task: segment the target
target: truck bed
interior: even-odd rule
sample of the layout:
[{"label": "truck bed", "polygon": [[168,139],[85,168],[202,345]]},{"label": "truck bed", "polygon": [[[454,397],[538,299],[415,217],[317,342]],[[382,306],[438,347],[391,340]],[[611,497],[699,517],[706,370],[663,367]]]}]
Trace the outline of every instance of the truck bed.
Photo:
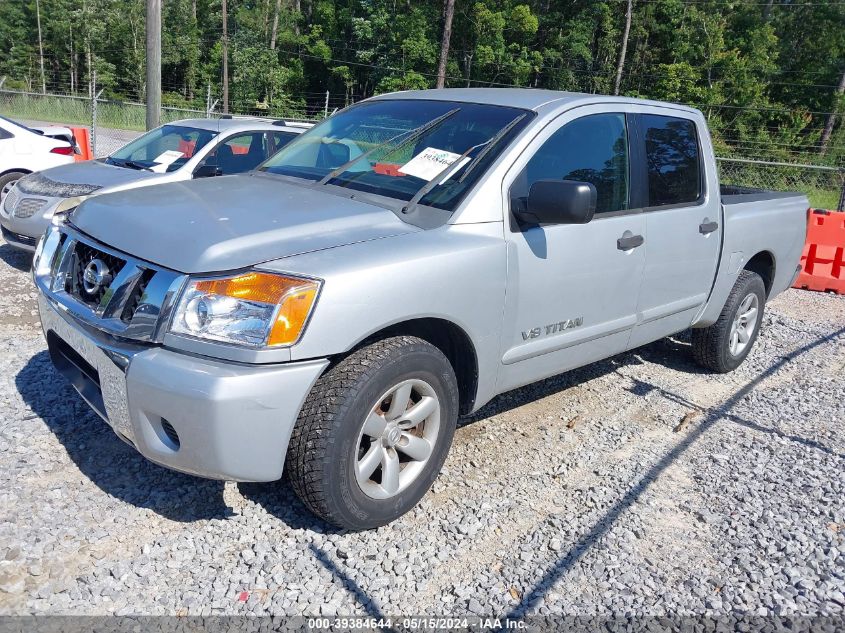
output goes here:
[{"label": "truck bed", "polygon": [[787,198],[804,198],[805,194],[797,192],[785,192],[733,185],[720,185],[720,194],[723,205],[729,205],[755,202],[772,201]]}]

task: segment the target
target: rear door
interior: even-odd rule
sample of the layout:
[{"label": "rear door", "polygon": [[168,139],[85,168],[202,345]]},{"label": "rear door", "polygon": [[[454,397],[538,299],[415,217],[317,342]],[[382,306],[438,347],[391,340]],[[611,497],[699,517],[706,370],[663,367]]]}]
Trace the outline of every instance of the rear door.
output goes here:
[{"label": "rear door", "polygon": [[641,184],[646,199],[644,213],[648,238],[643,279],[637,310],[638,323],[631,337],[629,349],[686,329],[706,301],[712,287],[721,246],[721,211],[715,173],[708,173],[706,156],[712,156],[706,131],[693,117],[679,111],[656,108],[647,109],[634,117],[637,138],[635,160],[639,168],[636,177]]},{"label": "rear door", "polygon": [[[516,162],[504,182],[511,211],[505,228],[508,258],[508,279],[499,390],[503,391],[623,351],[636,321],[637,300],[645,258],[645,219],[632,198],[628,119],[618,106],[598,105],[582,107],[564,114],[542,131]],[[520,225],[513,216],[513,210],[523,205],[533,182],[551,177],[592,183],[597,189],[597,211],[592,221],[583,225]]]}]

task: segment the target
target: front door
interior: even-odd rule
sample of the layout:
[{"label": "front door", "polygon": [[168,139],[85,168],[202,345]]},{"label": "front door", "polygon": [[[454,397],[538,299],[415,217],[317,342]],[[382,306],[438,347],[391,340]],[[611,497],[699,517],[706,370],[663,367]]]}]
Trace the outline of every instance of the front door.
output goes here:
[{"label": "front door", "polygon": [[597,192],[597,211],[592,221],[584,225],[520,225],[513,217],[505,229],[508,246],[508,279],[499,388],[500,392],[624,351],[636,319],[636,310],[646,251],[645,218],[631,203],[628,127],[625,113],[608,111],[608,106],[590,106],[563,115],[539,135],[513,167],[505,184],[512,211],[524,205],[532,183],[540,179],[558,178],[593,183]]}]

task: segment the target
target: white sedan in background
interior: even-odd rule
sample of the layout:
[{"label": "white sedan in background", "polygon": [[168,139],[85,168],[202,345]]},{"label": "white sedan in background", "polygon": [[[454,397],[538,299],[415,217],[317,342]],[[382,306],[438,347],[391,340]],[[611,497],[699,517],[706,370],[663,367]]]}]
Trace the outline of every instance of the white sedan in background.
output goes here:
[{"label": "white sedan in background", "polygon": [[38,239],[49,225],[54,214],[71,209],[87,197],[134,188],[199,178],[243,173],[254,169],[296,136],[314,124],[266,119],[228,117],[219,119],[190,119],[166,124],[147,133],[105,158],[61,166],[21,178],[0,203],[0,226],[3,238],[11,247],[34,252]]},{"label": "white sedan in background", "polygon": [[0,115],[0,203],[18,179],[27,174],[74,162],[75,147],[71,131],[64,127],[51,127],[35,128],[24,126]]}]

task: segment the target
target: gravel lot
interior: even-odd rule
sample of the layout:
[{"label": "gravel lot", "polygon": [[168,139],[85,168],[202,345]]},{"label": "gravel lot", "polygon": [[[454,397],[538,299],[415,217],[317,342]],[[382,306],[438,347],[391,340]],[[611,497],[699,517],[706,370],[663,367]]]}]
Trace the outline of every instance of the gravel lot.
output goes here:
[{"label": "gravel lot", "polygon": [[730,376],[709,376],[692,364],[683,335],[499,397],[472,419],[462,421],[444,473],[417,509],[391,526],[367,533],[338,533],[310,517],[285,484],[245,485],[207,481],[169,472],[146,461],[115,437],[51,368],[37,322],[25,259],[0,242],[0,569],[0,613],[104,614],[406,614],[681,614],[719,613],[845,615],[845,298],[791,290],[770,304],[761,337],[747,362]]}]

